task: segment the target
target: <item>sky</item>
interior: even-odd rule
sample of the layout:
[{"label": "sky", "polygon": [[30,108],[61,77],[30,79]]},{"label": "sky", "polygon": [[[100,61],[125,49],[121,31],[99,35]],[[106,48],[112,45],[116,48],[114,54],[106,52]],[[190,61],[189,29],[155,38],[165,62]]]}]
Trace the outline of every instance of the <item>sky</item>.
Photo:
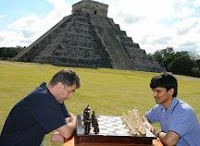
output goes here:
[{"label": "sky", "polygon": [[[164,49],[168,47],[173,47],[175,51],[189,51],[193,53],[198,53],[200,56],[200,0],[94,0],[109,5],[108,10],[108,17],[113,19],[115,23],[120,24],[120,28],[125,31],[129,37],[131,37],[134,42],[139,44],[141,49],[144,49],[148,53],[153,53],[157,50]],[[5,47],[28,46],[56,24],[65,16],[71,15],[72,5],[80,1],[81,0],[0,0],[0,47]]]}]

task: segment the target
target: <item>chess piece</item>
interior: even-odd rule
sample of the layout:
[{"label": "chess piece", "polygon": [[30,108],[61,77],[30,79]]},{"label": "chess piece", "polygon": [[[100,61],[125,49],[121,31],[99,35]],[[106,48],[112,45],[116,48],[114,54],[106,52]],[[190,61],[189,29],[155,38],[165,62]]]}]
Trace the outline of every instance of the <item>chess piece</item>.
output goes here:
[{"label": "chess piece", "polygon": [[99,129],[98,122],[96,118],[92,119],[94,120],[93,123],[93,130],[95,134],[99,133]]},{"label": "chess piece", "polygon": [[90,108],[89,103],[86,108],[85,108],[83,112],[83,116],[84,130],[85,134],[89,134],[90,133],[91,125],[90,112]]},{"label": "chess piece", "polygon": [[87,110],[89,110],[90,112],[90,107],[88,103]]},{"label": "chess piece", "polygon": [[91,116],[92,127],[94,127],[94,121],[96,117],[95,114],[94,110]]},{"label": "chess piece", "polygon": [[83,121],[91,119],[90,118],[90,108],[88,103],[88,106],[84,109],[83,114]]},{"label": "chess piece", "polygon": [[135,135],[142,135],[142,136],[146,134],[145,125],[142,121],[142,120],[139,115],[139,111],[137,109],[133,109],[135,110],[130,111],[129,110],[127,114],[123,114],[122,116],[122,120],[126,125],[129,129],[132,134]]},{"label": "chess piece", "polygon": [[89,134],[90,133],[91,125],[90,123],[92,122],[89,120],[85,120],[84,123],[84,130],[85,134]]}]

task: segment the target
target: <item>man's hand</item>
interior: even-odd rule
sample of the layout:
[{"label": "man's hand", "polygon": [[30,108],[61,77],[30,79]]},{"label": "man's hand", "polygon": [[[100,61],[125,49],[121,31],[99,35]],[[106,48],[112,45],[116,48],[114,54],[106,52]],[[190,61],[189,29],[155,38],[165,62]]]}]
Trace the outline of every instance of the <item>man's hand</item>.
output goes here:
[{"label": "man's hand", "polygon": [[149,130],[154,134],[155,134],[155,127],[154,129],[153,125],[151,125],[146,117],[142,117],[144,118],[142,119],[145,124],[145,127]]},{"label": "man's hand", "polygon": [[64,143],[64,137],[59,134],[59,132],[54,132],[51,138],[51,142],[59,142]]},{"label": "man's hand", "polygon": [[70,115],[72,116],[65,118],[65,119],[67,123],[70,123],[76,126],[77,122],[76,116],[75,116],[71,114]]},{"label": "man's hand", "polygon": [[163,145],[159,138],[155,139],[153,139],[152,144],[152,146],[163,146]]},{"label": "man's hand", "polygon": [[65,140],[71,139],[72,138],[74,133],[75,133],[77,123],[76,116],[71,115],[71,116],[65,119],[67,123],[64,125],[58,128],[57,129],[57,130],[62,137],[64,137]]}]

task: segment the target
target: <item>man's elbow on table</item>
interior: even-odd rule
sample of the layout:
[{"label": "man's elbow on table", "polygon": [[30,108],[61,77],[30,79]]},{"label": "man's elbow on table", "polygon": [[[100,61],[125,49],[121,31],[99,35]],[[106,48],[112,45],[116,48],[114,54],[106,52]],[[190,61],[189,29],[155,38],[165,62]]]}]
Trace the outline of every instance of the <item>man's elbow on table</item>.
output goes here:
[{"label": "man's elbow on table", "polygon": [[170,131],[166,133],[162,132],[160,132],[159,135],[158,135],[162,143],[167,146],[175,146],[177,143],[179,139],[179,135],[176,133],[172,131]]},{"label": "man's elbow on table", "polygon": [[58,128],[57,130],[61,136],[62,136],[66,139],[68,139],[72,137],[76,129],[76,124],[75,124],[72,122],[69,123],[64,125]]}]

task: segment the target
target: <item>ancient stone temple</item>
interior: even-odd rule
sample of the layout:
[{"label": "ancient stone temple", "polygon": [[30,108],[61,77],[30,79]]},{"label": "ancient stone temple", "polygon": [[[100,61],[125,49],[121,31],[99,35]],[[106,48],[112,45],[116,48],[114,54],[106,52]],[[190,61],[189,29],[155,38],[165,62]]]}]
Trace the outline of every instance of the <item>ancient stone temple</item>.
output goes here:
[{"label": "ancient stone temple", "polygon": [[17,55],[13,59],[17,61],[22,61],[44,63],[48,63],[56,65],[68,66],[83,67],[90,67],[95,68],[102,67],[109,68],[137,70],[150,71],[160,71],[161,69],[159,65],[156,61],[151,60],[146,54],[144,50],[140,49],[139,44],[133,42],[131,37],[128,37],[125,31],[121,30],[119,24],[115,24],[112,18],[107,18],[108,5],[97,2],[90,0],[83,0],[73,5],[72,14],[66,17],[65,17],[52,28],[44,34],[24,50]]}]

